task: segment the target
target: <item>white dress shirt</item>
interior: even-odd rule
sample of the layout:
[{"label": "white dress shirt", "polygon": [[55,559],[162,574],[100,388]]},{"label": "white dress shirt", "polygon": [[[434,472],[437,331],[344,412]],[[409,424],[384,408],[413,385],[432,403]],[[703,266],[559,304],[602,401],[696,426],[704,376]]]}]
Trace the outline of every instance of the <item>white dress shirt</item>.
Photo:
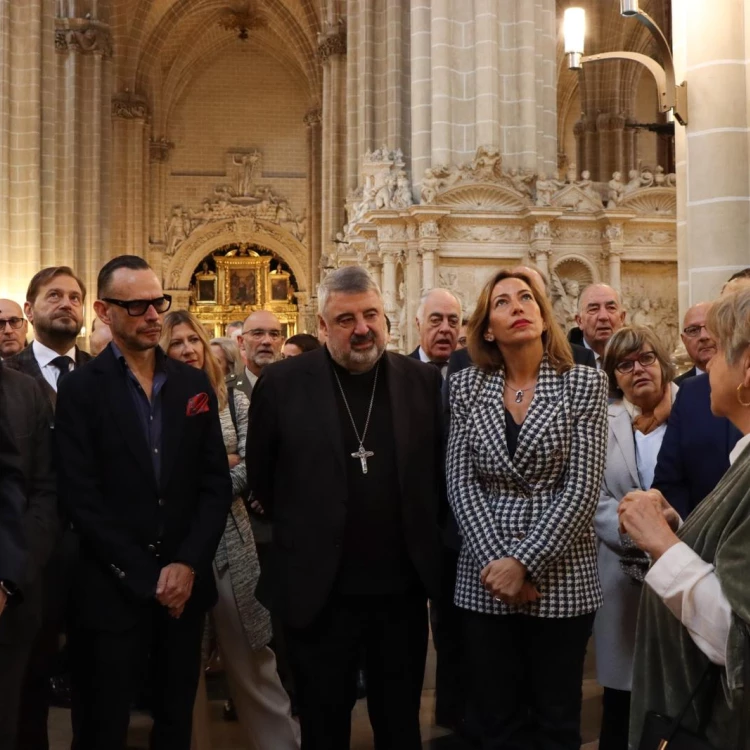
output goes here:
[{"label": "white dress shirt", "polygon": [[[426,353],[420,345],[418,351],[421,362],[430,364],[432,362]],[[440,369],[441,374],[444,380],[446,378],[448,369],[448,362],[444,362],[446,363],[441,364]]]},{"label": "white dress shirt", "polygon": [[[714,571],[714,566],[704,561],[686,543],[681,542],[668,550],[654,563],[644,581],[660,596],[666,605],[688,630],[692,639],[705,655],[714,663],[724,666],[726,662],[727,644],[732,618],[732,609],[721,588],[720,582]],[[730,464],[734,463],[750,443],[750,433],[740,440],[730,454]]]},{"label": "white dress shirt", "polygon": [[57,383],[60,373],[57,367],[50,363],[59,356],[68,356],[72,360],[68,370],[72,371],[75,367],[76,352],[75,345],[67,352],[63,355],[61,355],[37,341],[35,339],[32,343],[33,353],[46,382],[57,392]]}]

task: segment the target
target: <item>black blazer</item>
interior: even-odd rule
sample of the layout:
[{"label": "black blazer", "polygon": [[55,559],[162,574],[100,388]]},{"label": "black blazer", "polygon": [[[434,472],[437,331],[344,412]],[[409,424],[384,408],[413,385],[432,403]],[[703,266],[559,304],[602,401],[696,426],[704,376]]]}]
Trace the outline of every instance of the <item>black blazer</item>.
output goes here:
[{"label": "black blazer", "polygon": [[25,503],[23,492],[23,478],[18,451],[13,440],[6,413],[0,412],[0,579],[19,587],[18,596],[22,597],[22,587],[26,562],[26,551],[23,526],[23,518]]},{"label": "black blazer", "polygon": [[710,385],[708,375],[702,374],[683,381],[673,404],[656,465],[653,487],[661,491],[667,500],[684,518],[714,489],[729,467],[729,454],[742,435],[738,429],[726,418],[713,416],[710,406]]},{"label": "black blazer", "polygon": [[[161,568],[172,562],[185,562],[197,572],[193,592],[183,616],[205,610],[215,602],[216,592],[211,564],[224,528],[232,497],[230,475],[219,421],[217,399],[204,372],[164,357],[167,379],[162,391],[162,451],[161,482],[157,484],[147,446],[126,381],[127,373],[109,345],[95,360],[64,378],[59,387],[55,427],[59,500],[69,514],[81,539],[80,563],[73,586],[74,615],[83,626],[115,630],[130,628],[153,598]],[[188,401],[199,394],[208,394],[208,411],[187,416]]]},{"label": "black blazer", "polygon": [[[266,367],[253,392],[246,454],[250,490],[272,519],[274,535],[269,562],[262,570],[257,596],[292,627],[306,627],[323,608],[334,586],[340,562],[348,499],[345,461],[350,460],[345,451],[327,349],[323,348]],[[443,453],[440,402],[442,380],[438,372],[401,355],[387,352],[388,382],[394,426],[394,441],[401,490],[404,534],[411,559],[429,595],[438,597],[440,584],[440,518],[444,484]]]},{"label": "black blazer", "polygon": [[[49,384],[45,379],[42,373],[33,351],[33,345],[30,344],[15,355],[3,361],[9,368],[18,371],[35,379],[40,385],[42,389],[47,396],[53,410],[55,409],[57,397],[57,393]],[[76,369],[81,367],[92,359],[90,354],[76,347],[75,365]]]},{"label": "black blazer", "polygon": [[693,367],[681,375],[674,379],[674,383],[679,386],[686,380],[696,376],[698,374],[695,365]]},{"label": "black blazer", "polygon": [[0,411],[7,416],[16,446],[19,452],[25,498],[23,518],[23,526],[28,554],[23,581],[18,582],[24,590],[24,605],[14,608],[0,618],[0,643],[13,641],[25,629],[34,630],[42,619],[42,583],[40,574],[52,551],[61,531],[62,526],[57,506],[55,480],[51,451],[51,408],[45,395],[39,386],[32,378],[0,365]]}]

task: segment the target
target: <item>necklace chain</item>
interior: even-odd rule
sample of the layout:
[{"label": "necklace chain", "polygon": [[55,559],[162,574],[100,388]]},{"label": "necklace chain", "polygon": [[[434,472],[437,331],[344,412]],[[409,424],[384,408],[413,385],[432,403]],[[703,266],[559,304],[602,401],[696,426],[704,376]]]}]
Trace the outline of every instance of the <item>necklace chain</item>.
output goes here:
[{"label": "necklace chain", "polygon": [[375,371],[375,376],[364,429],[361,439],[354,419],[337,371],[334,367],[334,374],[348,414],[360,447],[362,448],[367,432],[369,425],[374,402],[374,398],[378,379],[380,361],[378,362]]}]

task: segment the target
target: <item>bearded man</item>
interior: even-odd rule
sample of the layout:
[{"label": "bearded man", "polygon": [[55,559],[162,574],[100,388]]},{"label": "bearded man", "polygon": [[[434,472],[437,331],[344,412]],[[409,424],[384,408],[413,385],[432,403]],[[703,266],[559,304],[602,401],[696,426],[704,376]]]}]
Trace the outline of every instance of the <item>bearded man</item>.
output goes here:
[{"label": "bearded man", "polygon": [[427,596],[440,596],[440,533],[438,524],[443,493],[440,372],[413,359],[386,351],[386,326],[381,290],[365,270],[352,265],[328,274],[318,291],[320,327],[326,332],[326,345],[301,357],[290,358],[264,370],[253,392],[247,452],[249,487],[273,524],[272,555],[263,571],[256,595],[282,620],[297,690],[303,750],[342,750],[350,748],[351,711],[356,700],[356,672],[364,652],[369,712],[377,747],[408,750],[420,749],[419,710],[427,644]]}]

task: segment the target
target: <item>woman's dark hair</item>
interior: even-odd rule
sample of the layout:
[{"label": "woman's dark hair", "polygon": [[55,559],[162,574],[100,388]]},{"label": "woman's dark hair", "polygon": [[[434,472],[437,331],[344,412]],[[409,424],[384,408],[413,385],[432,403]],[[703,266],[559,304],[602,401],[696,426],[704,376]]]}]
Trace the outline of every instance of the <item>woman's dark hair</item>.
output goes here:
[{"label": "woman's dark hair", "polygon": [[305,333],[293,335],[285,341],[285,344],[291,344],[298,347],[302,353],[313,351],[320,348],[321,344],[315,336]]}]

